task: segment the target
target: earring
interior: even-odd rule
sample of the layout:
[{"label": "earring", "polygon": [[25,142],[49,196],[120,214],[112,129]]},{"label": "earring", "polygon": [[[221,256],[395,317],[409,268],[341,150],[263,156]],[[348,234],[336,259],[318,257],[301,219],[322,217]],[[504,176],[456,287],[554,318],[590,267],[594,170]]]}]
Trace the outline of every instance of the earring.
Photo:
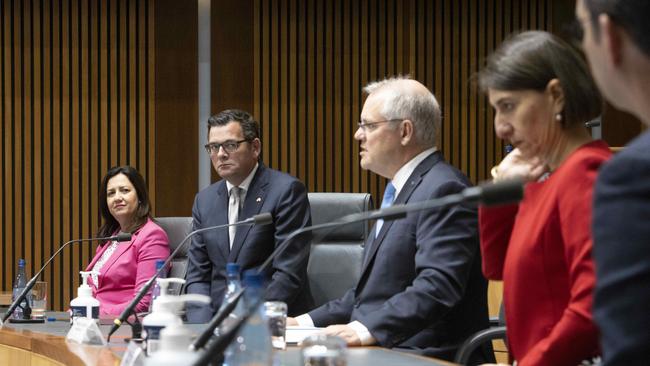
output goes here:
[{"label": "earring", "polygon": [[561,113],[556,113],[555,115],[555,119],[557,122],[561,122],[563,118]]}]

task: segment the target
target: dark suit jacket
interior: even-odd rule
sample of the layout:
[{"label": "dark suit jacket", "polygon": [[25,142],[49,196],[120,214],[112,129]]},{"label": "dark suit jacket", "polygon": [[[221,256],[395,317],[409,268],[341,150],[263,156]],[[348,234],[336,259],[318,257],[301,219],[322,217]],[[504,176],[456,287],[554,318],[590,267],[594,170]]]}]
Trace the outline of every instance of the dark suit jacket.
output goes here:
[{"label": "dark suit jacket", "polygon": [[593,222],[593,254],[596,271],[596,287],[593,312],[595,320],[600,329],[604,365],[646,365],[650,363],[650,266],[650,133],[646,132],[617,154],[602,167],[596,182],[594,193]]},{"label": "dark suit jacket", "polygon": [[[229,236],[227,228],[212,230],[194,236],[188,254],[187,293],[199,293],[211,296],[213,302],[211,307],[192,305],[187,306],[187,317],[189,322],[204,322],[209,320],[222,302],[226,286],[226,276],[225,269],[228,262],[240,263],[242,270],[257,269],[291,232],[300,228],[311,225],[310,209],[305,187],[300,181],[289,175],[259,165],[246,194],[243,210],[239,216],[241,220],[257,214],[267,212],[273,215],[273,224],[261,226],[238,226],[232,248],[229,248]],[[271,269],[267,274],[271,279],[266,291],[266,299],[287,302],[290,314],[299,314],[314,306],[306,275],[309,256],[310,236],[306,235],[296,237],[289,246],[275,258]],[[225,180],[213,184],[196,195],[193,210],[194,230],[201,228],[228,223],[228,194]]]},{"label": "dark suit jacket", "polygon": [[[475,208],[456,206],[447,209],[413,212],[403,219],[385,222],[375,240],[373,230],[366,243],[361,276],[356,287],[349,290],[342,298],[330,302],[308,313],[316,325],[344,324],[356,320],[366,326],[380,346],[406,348],[443,359],[451,359],[458,347],[469,334],[488,327],[486,291],[487,285],[479,270],[481,265],[477,229],[477,212]],[[418,165],[397,197],[394,203],[404,203],[428,200],[459,192],[471,184],[463,174],[444,162],[440,153],[435,152]]]}]

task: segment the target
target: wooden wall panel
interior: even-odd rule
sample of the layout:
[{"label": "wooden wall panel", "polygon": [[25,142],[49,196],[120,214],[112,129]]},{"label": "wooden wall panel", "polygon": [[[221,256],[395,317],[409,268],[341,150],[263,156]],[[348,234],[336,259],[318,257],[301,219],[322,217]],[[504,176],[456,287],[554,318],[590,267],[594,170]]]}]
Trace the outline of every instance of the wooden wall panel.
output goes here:
[{"label": "wooden wall panel", "polygon": [[[153,47],[154,43],[153,0],[3,0],[0,4],[0,117],[2,121],[2,135],[0,139],[1,170],[0,238],[1,242],[0,279],[2,291],[10,291],[19,258],[27,258],[28,275],[33,274],[50,255],[64,242],[74,238],[92,237],[99,226],[100,218],[97,199],[100,180],[110,166],[127,164],[137,167],[147,181],[153,202],[156,196],[153,158],[155,154]],[[79,282],[78,271],[88,264],[96,245],[79,244],[64,251],[45,274],[44,279],[50,283],[50,302],[55,309],[65,309]]]},{"label": "wooden wall panel", "polygon": [[[360,90],[366,83],[392,75],[407,74],[428,86],[435,94],[442,108],[443,116],[439,147],[449,162],[461,169],[475,182],[487,179],[490,167],[501,160],[503,145],[494,135],[492,125],[493,114],[484,96],[472,84],[473,77],[483,64],[485,57],[512,31],[530,29],[552,29],[553,0],[516,1],[512,0],[376,0],[332,1],[252,0],[253,9],[245,8],[239,16],[252,18],[252,40],[253,80],[252,113],[262,122],[264,162],[270,166],[293,174],[305,182],[310,191],[364,191],[372,193],[376,201],[383,193],[384,179],[359,169],[358,144],[353,137],[365,97]],[[235,80],[249,73],[248,65],[233,65],[229,70],[237,69]],[[234,104],[247,105],[252,101],[246,97],[234,100]],[[213,2],[217,15],[223,6]],[[217,103],[215,112],[229,106]],[[221,69],[213,67],[213,72],[219,74]],[[229,73],[222,73],[222,78],[228,78]],[[237,29],[247,28],[238,23]]]}]

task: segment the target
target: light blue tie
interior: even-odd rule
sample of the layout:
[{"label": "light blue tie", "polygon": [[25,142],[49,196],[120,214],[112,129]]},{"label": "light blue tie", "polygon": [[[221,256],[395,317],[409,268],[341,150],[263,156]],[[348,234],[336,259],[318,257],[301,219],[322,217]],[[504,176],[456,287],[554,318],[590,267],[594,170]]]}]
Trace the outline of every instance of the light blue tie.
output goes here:
[{"label": "light blue tie", "polygon": [[[386,187],[384,192],[383,199],[381,205],[381,209],[391,206],[395,197],[396,189],[392,182],[389,182]],[[380,219],[376,222],[375,239],[378,235],[384,222],[384,219]]]}]

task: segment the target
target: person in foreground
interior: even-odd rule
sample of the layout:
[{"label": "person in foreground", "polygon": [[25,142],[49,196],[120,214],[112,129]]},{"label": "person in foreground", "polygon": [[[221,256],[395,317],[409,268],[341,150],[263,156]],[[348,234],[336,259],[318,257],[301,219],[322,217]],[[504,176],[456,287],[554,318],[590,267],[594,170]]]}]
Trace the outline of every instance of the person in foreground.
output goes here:
[{"label": "person in foreground", "polygon": [[[261,226],[245,226],[216,229],[193,236],[188,255],[187,293],[196,293],[210,296],[214,302],[209,306],[186,305],[188,322],[207,322],[219,308],[224,296],[226,287],[226,265],[230,262],[238,263],[243,270],[257,269],[277,247],[283,244],[286,237],[295,230],[311,225],[310,209],[305,186],[294,177],[266,167],[259,160],[261,148],[259,125],[248,112],[238,110],[226,110],[208,119],[208,143],[205,147],[216,171],[222,179],[196,194],[193,210],[194,230],[243,220],[261,213],[270,213],[273,217],[273,224]],[[293,239],[292,243],[274,259],[270,270],[266,273],[271,279],[265,294],[266,300],[287,302],[289,314],[298,314],[312,307],[313,303],[307,279],[310,239],[309,235],[302,235]]]},{"label": "person in foreground", "polygon": [[[413,212],[403,219],[376,223],[365,244],[363,265],[358,283],[341,297],[296,318],[288,318],[288,324],[327,326],[326,333],[340,336],[350,345],[375,345],[406,350],[451,361],[460,344],[473,332],[487,327],[486,282],[480,272],[476,209],[460,205],[444,209]],[[468,179],[460,172],[445,162],[435,144],[441,118],[438,104],[433,94],[417,81],[400,78],[394,78],[369,84],[364,90],[368,93],[355,136],[360,143],[361,167],[389,179],[382,206],[428,200],[459,192],[470,186]],[[491,349],[486,349],[480,360],[491,359]]]},{"label": "person in foreground", "polygon": [[479,83],[482,90],[487,91],[490,103],[495,109],[494,125],[497,136],[510,142],[515,148],[493,171],[495,181],[522,177],[526,182],[524,198],[519,204],[480,208],[479,215],[483,269],[486,278],[504,281],[504,300],[509,351],[518,366],[537,365],[576,365],[586,360],[590,362],[599,355],[598,334],[591,312],[594,282],[594,267],[591,255],[592,238],[590,229],[593,187],[599,167],[612,155],[603,141],[593,141],[584,123],[599,115],[601,100],[587,67],[577,51],[558,38],[546,32],[532,31],[516,35],[507,40],[489,57],[486,65],[479,75]]},{"label": "person in foreground", "polygon": [[[99,192],[99,202],[103,223],[98,232],[97,237],[109,237],[121,232],[132,234],[130,242],[105,242],[98,247],[96,254],[85,271],[97,271],[100,275],[91,275],[89,283],[93,289],[93,295],[100,303],[100,316],[119,316],[144,284],[156,273],[155,261],[166,259],[169,255],[168,239],[165,231],[152,220],[150,212],[151,207],[144,179],[135,169],[129,166],[112,167],[103,178]],[[135,308],[136,312],[147,311],[151,300],[151,294],[146,294]]]},{"label": "person in foreground", "polygon": [[[650,205],[650,132],[646,131],[634,140],[601,169],[595,186],[593,223],[594,247],[594,259],[596,266],[596,289],[594,303],[594,316],[600,331],[604,365],[647,365],[650,361],[650,312],[647,305],[650,301]],[[650,125],[650,1],[644,0],[577,0],[576,14],[584,34],[582,44],[589,61],[595,80],[606,99],[618,108],[632,113],[646,125]]]}]

